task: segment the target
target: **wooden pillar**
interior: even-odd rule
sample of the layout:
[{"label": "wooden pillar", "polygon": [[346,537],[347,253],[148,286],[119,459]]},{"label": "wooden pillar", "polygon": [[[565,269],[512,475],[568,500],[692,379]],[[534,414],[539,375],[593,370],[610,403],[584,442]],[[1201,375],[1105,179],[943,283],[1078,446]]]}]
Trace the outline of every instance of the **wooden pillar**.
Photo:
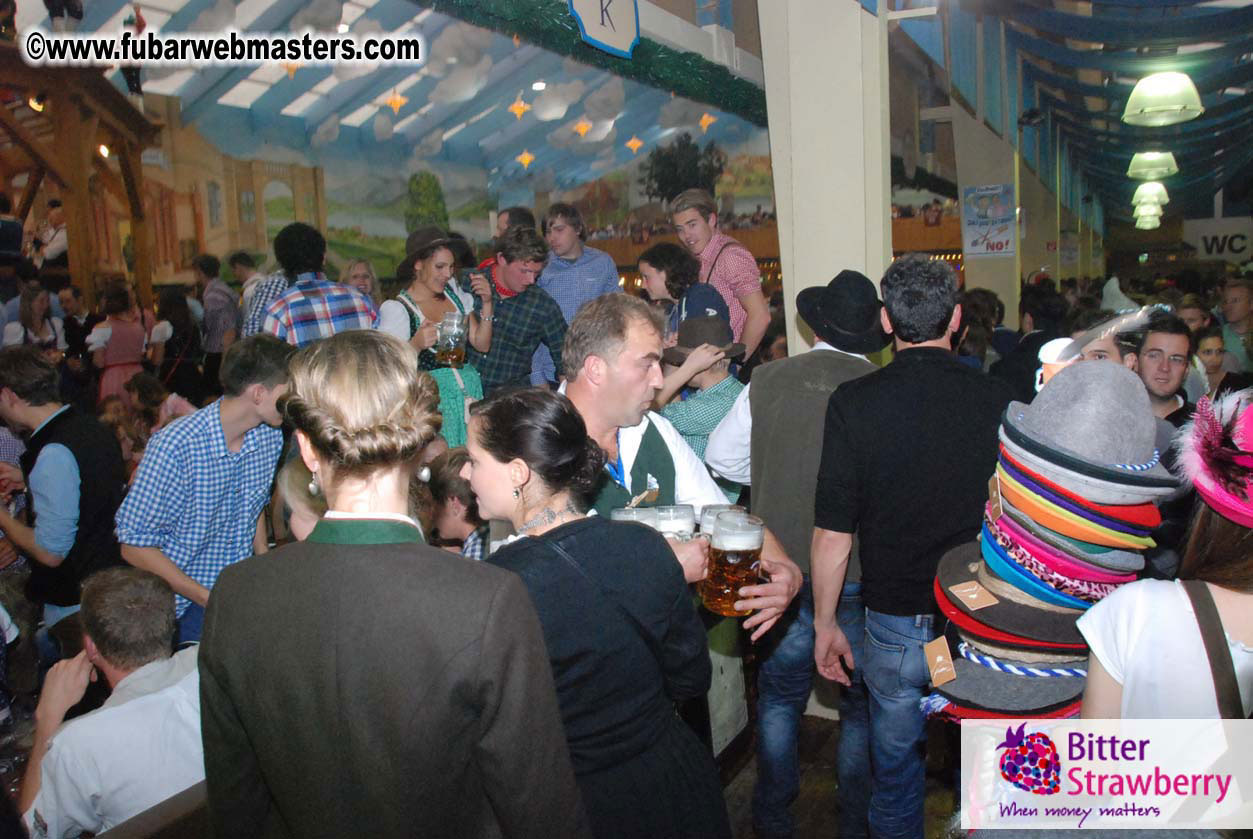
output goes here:
[{"label": "wooden pillar", "polygon": [[65,94],[52,94],[47,105],[58,140],[57,156],[64,162],[65,179],[68,191],[63,200],[67,234],[69,270],[72,281],[81,288],[88,307],[93,307],[95,302],[94,277],[96,266],[91,207],[90,178],[92,168],[91,157],[95,152],[96,119],[86,114],[74,98]]},{"label": "wooden pillar", "polygon": [[138,295],[144,306],[153,307],[153,232],[145,211],[143,200],[144,194],[141,149],[136,144],[119,142],[119,161],[130,215],[132,244],[134,264],[133,268],[138,290]]},{"label": "wooden pillar", "polygon": [[45,168],[38,165],[35,169],[31,170],[17,209],[16,216],[24,225],[28,217],[39,189],[45,176]]}]

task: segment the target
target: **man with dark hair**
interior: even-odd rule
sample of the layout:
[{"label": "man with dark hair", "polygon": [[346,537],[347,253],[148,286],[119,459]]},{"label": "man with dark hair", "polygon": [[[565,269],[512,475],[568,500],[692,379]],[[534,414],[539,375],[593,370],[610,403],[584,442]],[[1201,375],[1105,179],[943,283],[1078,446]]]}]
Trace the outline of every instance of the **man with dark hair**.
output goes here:
[{"label": "man with dark hair", "polygon": [[760,271],[755,258],[742,244],[719,229],[715,201],[709,193],[700,189],[689,189],[676,196],[671,203],[672,220],[683,243],[701,262],[701,280],[710,284],[722,295],[728,307],[734,339],[746,345],[745,358],[750,358],[756,350],[770,323],[769,309],[761,287]]},{"label": "man with dark hair", "polygon": [[270,335],[257,335],[233,344],[224,355],[221,371],[223,398],[170,424],[152,437],[124,502],[117,511],[116,522],[124,560],[164,578],[175,591],[180,643],[198,640],[210,591],[222,568],[268,549],[263,514],[283,440],[277,400],[287,391],[287,362],[295,348]]},{"label": "man with dark hair", "polygon": [[87,337],[97,325],[105,320],[103,315],[88,311],[79,289],[71,285],[60,290],[57,295],[64,313],[63,326],[67,347],[65,355],[66,367],[63,379],[63,397],[86,410],[93,410],[95,397],[93,384],[94,370],[86,345]]},{"label": "man with dark hair", "polygon": [[502,238],[506,231],[513,227],[525,227],[533,230],[537,228],[537,222],[534,214],[529,208],[521,206],[513,206],[499,211],[497,215],[496,238]]},{"label": "man with dark hair", "polygon": [[[83,652],[56,665],[47,675],[35,714],[34,740],[18,803],[32,839],[99,834],[205,779],[201,738],[196,645],[171,656],[175,626],[172,590],[161,578],[133,568],[109,568],[86,579],[82,592]],[[113,689],[101,708],[62,725],[66,712],[81,700],[89,684],[99,676]]]},{"label": "man with dark hair", "polygon": [[[996,462],[998,425],[1011,395],[1004,384],[962,364],[952,353],[952,336],[962,322],[956,279],[947,263],[912,254],[896,260],[882,277],[882,328],[895,336],[896,357],[888,366],[840,385],[828,402],[817,488],[811,558],[814,599],[815,661],[820,675],[850,685],[847,669],[859,669],[870,695],[871,792],[868,821],[871,836],[921,837],[925,783],[925,719],[919,705],[930,681],[922,647],[942,632],[932,589],[939,558],[949,549],[974,538],[979,530],[988,481]],[[866,639],[862,661],[857,661],[836,617],[854,535],[858,538]]]},{"label": "man with dark hair", "polygon": [[1151,316],[1138,345],[1136,370],[1145,386],[1155,415],[1179,428],[1190,419],[1196,406],[1188,402],[1181,393],[1192,358],[1191,333],[1186,323],[1174,313],[1160,312]]},{"label": "man with dark hair", "polygon": [[525,386],[529,383],[532,361],[537,348],[542,344],[548,348],[556,364],[560,367],[566,324],[560,308],[550,295],[535,283],[547,260],[547,247],[534,227],[512,227],[499,239],[493,282],[494,316],[488,320],[493,323],[491,349],[483,354],[471,346],[467,346],[467,357],[480,372],[485,397],[502,387]]},{"label": "man with dark hair", "polygon": [[1040,365],[1038,353],[1045,343],[1061,336],[1066,307],[1064,299],[1048,285],[1030,285],[1023,288],[1019,305],[1021,339],[1012,351],[991,367],[990,374],[1003,380],[1009,385],[1016,400],[1028,403],[1034,398],[1036,373]]},{"label": "man with dark hair", "polygon": [[250,309],[252,298],[258,286],[265,280],[265,276],[256,270],[257,266],[253,257],[248,252],[240,250],[233,253],[228,257],[228,264],[235,279],[241,288],[241,301],[240,306],[241,316],[246,316]]},{"label": "man with dark hair", "polygon": [[[275,256],[292,284],[268,306],[261,331],[276,336],[299,348],[338,332],[356,329],[374,329],[378,321],[378,313],[372,299],[355,288],[329,281],[322,272],[327,244],[321,233],[307,224],[294,223],[281,230],[274,240]],[[257,297],[262,295],[263,286],[258,288]]]},{"label": "man with dark hair", "polygon": [[218,375],[223,353],[237,338],[240,313],[238,295],[220,277],[221,266],[219,258],[203,253],[192,261],[196,287],[200,293],[204,312],[202,334],[202,344],[204,351],[203,374],[204,392],[209,395],[221,394]]},{"label": "man with dark hair", "polygon": [[[543,232],[550,249],[545,267],[536,284],[552,296],[559,306],[568,325],[583,304],[604,294],[621,292],[616,264],[606,252],[585,246],[586,230],[580,212],[571,204],[557,203],[550,206],[544,215]],[[542,346],[536,352],[532,362],[531,381],[532,385],[542,385],[558,379],[557,369],[547,348]]]},{"label": "man with dark hair", "polygon": [[0,490],[6,495],[24,488],[31,525],[21,523],[0,503],[0,529],[18,550],[33,560],[26,595],[43,606],[43,628],[37,638],[42,659],[47,663],[77,651],[81,633],[76,615],[80,600],[79,585],[90,573],[120,562],[118,545],[111,523],[125,492],[126,478],[119,445],[113,433],[91,416],[59,401],[59,376],[57,370],[33,346],[17,346],[0,349],[0,417],[14,432],[29,432],[20,470],[0,463]]}]

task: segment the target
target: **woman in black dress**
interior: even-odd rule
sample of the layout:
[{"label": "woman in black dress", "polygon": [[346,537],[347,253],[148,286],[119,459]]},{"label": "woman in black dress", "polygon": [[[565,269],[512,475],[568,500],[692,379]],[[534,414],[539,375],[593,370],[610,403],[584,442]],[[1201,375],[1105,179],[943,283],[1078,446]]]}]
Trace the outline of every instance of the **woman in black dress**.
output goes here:
[{"label": "woman in black dress", "polygon": [[565,396],[539,388],[504,393],[472,406],[467,446],[470,460],[462,474],[470,480],[484,518],[509,518],[521,537],[492,554],[487,561],[517,573],[529,590],[543,629],[573,764],[595,835],[599,838],[730,837],[728,818],[713,757],[675,713],[675,703],[707,692],[712,674],[705,633],[675,556],[660,534],[642,525],[585,516],[586,500],[603,477],[604,452],[588,438],[582,418]]},{"label": "woman in black dress", "polygon": [[169,286],[161,291],[158,301],[161,320],[153,330],[153,343],[162,345],[153,359],[158,369],[157,375],[167,390],[182,396],[198,407],[204,399],[203,376],[200,365],[204,362],[200,333],[192,316],[183,289]]}]

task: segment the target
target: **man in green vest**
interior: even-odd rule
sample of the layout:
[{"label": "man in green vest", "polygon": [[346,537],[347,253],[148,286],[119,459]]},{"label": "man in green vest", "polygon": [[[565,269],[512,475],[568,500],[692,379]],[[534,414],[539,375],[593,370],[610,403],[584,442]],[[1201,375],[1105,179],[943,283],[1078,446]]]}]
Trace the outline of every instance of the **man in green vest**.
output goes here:
[{"label": "man in green vest", "polygon": [[[725,503],[725,497],[701,461],[669,422],[649,409],[663,380],[660,366],[663,328],[659,313],[632,295],[610,294],[585,303],[569,326],[562,355],[566,379],[562,390],[583,416],[589,436],[606,451],[608,476],[593,506],[600,515],[607,515],[615,507],[693,504],[698,516],[703,505]],[[742,588],[736,610],[755,610],[744,622],[745,629],[756,628],[752,636],[754,641],[775,624],[801,587],[801,573],[769,530],[765,532],[761,568],[770,575],[770,582]],[[707,572],[708,544],[704,539],[670,543],[690,583],[704,578]]]}]

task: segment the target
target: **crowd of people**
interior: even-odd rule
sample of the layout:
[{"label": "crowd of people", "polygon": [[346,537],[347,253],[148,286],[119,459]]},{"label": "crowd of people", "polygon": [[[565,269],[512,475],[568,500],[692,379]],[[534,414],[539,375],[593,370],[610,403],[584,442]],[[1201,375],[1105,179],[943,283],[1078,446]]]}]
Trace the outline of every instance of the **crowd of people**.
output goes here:
[{"label": "crowd of people", "polygon": [[[97,315],[72,287],[58,294],[61,317],[38,282],[24,286],[0,356],[0,489],[13,503],[0,509],[1,573],[23,581],[22,597],[2,603],[37,650],[42,687],[33,711],[33,744],[18,800],[7,803],[35,837],[100,833],[204,778],[214,835],[728,837],[732,833],[707,732],[675,711],[711,689],[709,645],[693,594],[718,560],[707,538],[661,532],[617,514],[632,508],[751,509],[761,535],[758,577],[731,594],[747,639],[758,647],[754,828],[759,837],[793,836],[800,723],[816,674],[840,684],[839,835],[921,836],[928,674],[921,648],[947,631],[935,594],[942,557],[978,539],[1006,427],[1020,421],[1053,366],[1105,363],[1119,385],[1087,390],[1161,435],[1151,464],[1166,477],[1142,574],[1078,620],[1092,647],[1087,715],[1209,713],[1213,687],[1200,677],[1178,684],[1161,679],[1133,628],[1147,608],[1173,614],[1172,644],[1187,647],[1174,579],[1207,580],[1229,638],[1242,695],[1253,696],[1253,635],[1247,625],[1249,539],[1247,345],[1253,314],[1249,280],[1234,275],[1217,297],[1135,300],[1112,278],[1099,299],[1038,283],[1022,288],[1017,331],[991,291],[962,291],[946,263],[912,255],[895,260],[878,285],[852,269],[799,294],[795,311],[818,339],[813,350],[788,357],[778,302],[765,299],[754,255],[722,229],[712,196],[690,189],[669,204],[680,244],[656,243],[639,257],[646,296],[622,294],[613,260],[593,247],[575,206],[502,210],[490,257],[479,262],[463,238],[428,226],[409,235],[396,297],[382,301],[377,274],[362,261],[327,279],[325,238],[309,224],[288,224],[272,242],[279,270],[263,275],[246,252],[227,257],[238,292],[210,254],[194,259],[192,285],[163,289],[152,312],[123,281],[103,288]],[[0,733],[21,716],[8,688],[0,691]]]}]

